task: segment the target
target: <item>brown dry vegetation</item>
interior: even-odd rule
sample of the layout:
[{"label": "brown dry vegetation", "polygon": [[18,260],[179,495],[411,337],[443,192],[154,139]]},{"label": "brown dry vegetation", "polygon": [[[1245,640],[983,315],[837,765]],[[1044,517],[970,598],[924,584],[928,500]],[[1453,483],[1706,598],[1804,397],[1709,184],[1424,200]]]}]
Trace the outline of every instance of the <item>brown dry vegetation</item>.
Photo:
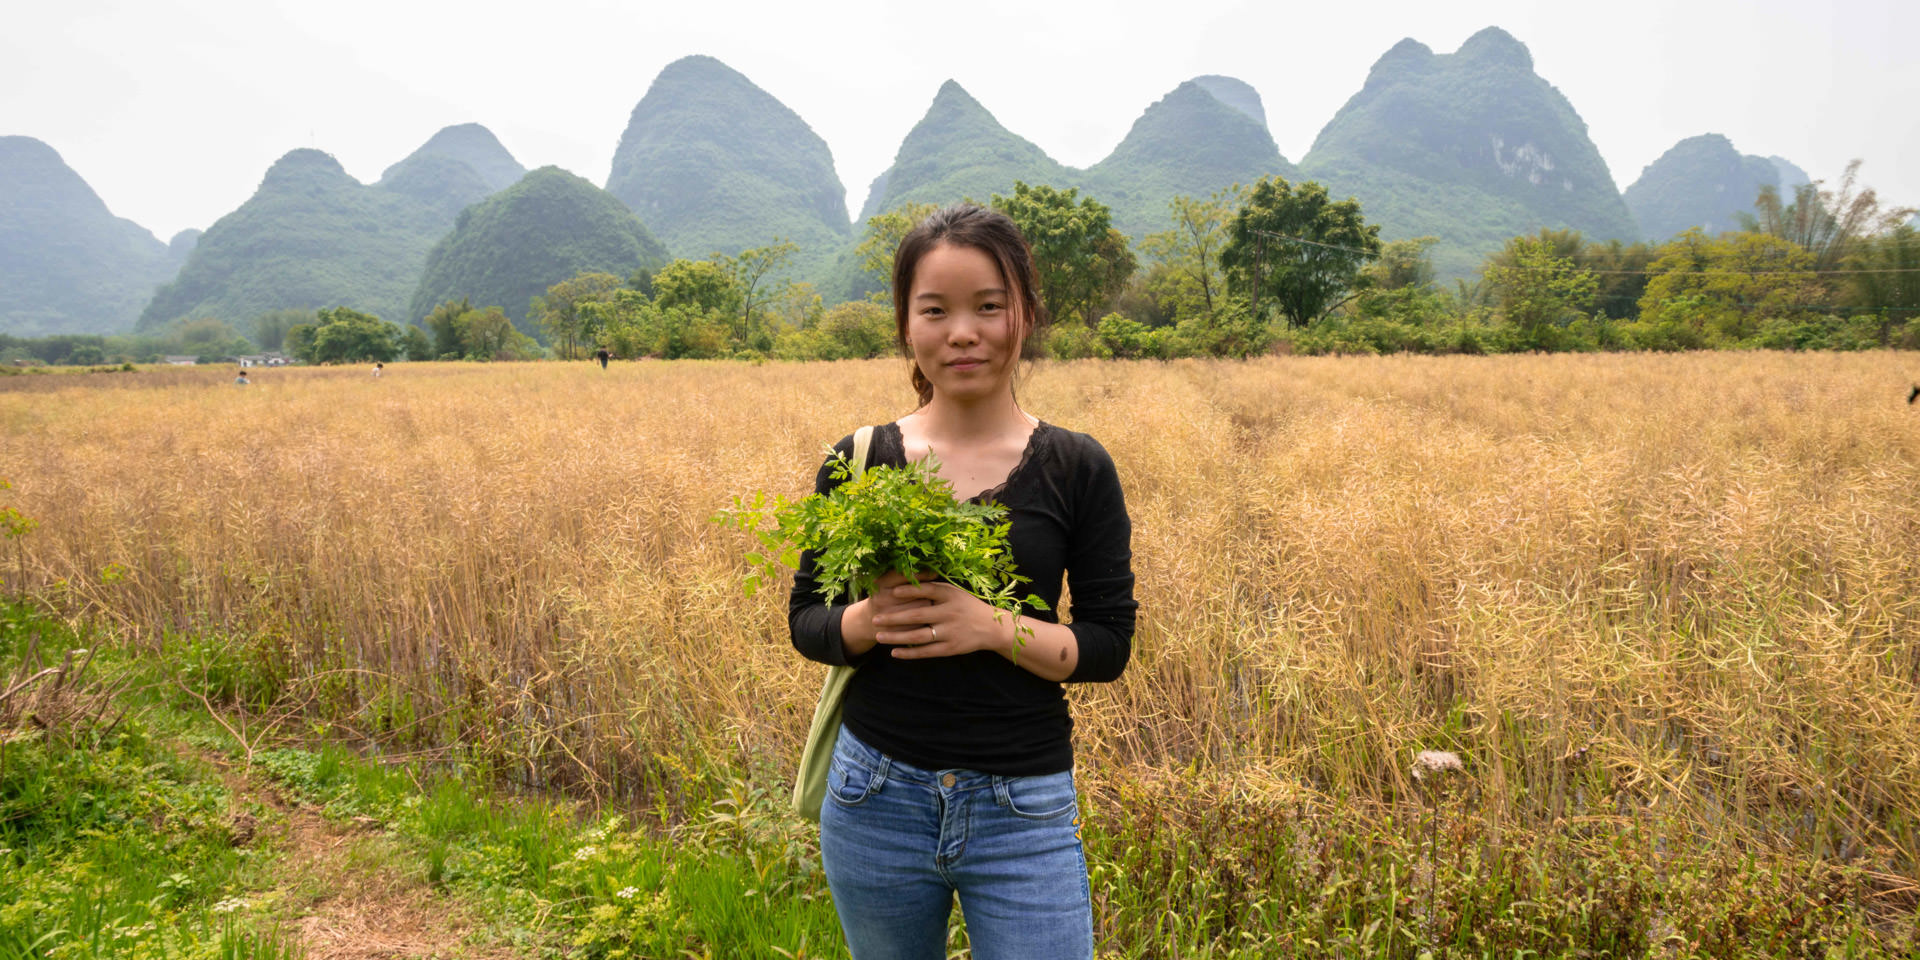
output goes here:
[{"label": "brown dry vegetation", "polygon": [[[1914,872],[1920,786],[1920,415],[1900,401],[1919,364],[1909,354],[1326,359],[1045,365],[1021,389],[1030,411],[1101,439],[1118,461],[1133,511],[1141,619],[1132,666],[1119,684],[1073,689],[1083,765],[1095,783],[1188,767],[1252,795],[1398,806],[1417,796],[1407,770],[1418,749],[1458,750],[1490,827],[1667,813],[1730,843],[1778,845],[1864,865],[1892,889]],[[230,386],[230,371],[162,371],[115,378],[18,378],[0,384],[0,476],[39,529],[0,550],[6,587],[48,597],[154,647],[205,630],[226,636],[258,677],[356,729],[425,748],[457,741],[527,779],[651,795],[691,765],[787,764],[803,735],[820,675],[787,645],[782,590],[741,598],[742,539],[707,522],[738,493],[806,491],[824,443],[909,409],[902,368],[880,362],[827,365],[401,365],[377,382],[358,370],[273,370],[250,388]]]}]

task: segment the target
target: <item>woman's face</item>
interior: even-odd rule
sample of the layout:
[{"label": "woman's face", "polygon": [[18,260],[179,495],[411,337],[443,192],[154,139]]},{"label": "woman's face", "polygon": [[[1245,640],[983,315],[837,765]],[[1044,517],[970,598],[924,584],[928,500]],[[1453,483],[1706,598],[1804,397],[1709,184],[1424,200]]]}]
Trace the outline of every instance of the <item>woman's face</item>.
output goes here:
[{"label": "woman's face", "polygon": [[915,361],[937,396],[960,400],[974,400],[1010,389],[1013,369],[1020,351],[1021,325],[1014,315],[1013,304],[1017,302],[992,255],[973,247],[942,243],[925,253],[915,267],[908,302],[907,338]]}]

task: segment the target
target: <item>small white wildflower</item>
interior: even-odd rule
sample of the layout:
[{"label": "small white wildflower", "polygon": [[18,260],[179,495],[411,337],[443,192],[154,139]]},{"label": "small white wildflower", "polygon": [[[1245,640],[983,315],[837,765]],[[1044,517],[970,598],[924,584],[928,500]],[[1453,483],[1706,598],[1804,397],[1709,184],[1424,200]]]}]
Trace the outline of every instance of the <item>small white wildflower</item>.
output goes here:
[{"label": "small white wildflower", "polygon": [[628,886],[616,892],[615,896],[622,899],[632,899],[638,892],[636,887],[632,886]]},{"label": "small white wildflower", "polygon": [[1464,772],[1464,766],[1458,754],[1446,751],[1427,750],[1420,752],[1415,756],[1411,771],[1413,778],[1417,781],[1424,782],[1430,777],[1453,772]]},{"label": "small white wildflower", "polygon": [[598,848],[592,845],[585,845],[578,849],[574,855],[574,860],[584,861],[590,859],[598,854]]},{"label": "small white wildflower", "polygon": [[226,914],[246,910],[249,906],[248,902],[241,898],[228,898],[220,901],[212,906],[211,911],[216,914]]}]

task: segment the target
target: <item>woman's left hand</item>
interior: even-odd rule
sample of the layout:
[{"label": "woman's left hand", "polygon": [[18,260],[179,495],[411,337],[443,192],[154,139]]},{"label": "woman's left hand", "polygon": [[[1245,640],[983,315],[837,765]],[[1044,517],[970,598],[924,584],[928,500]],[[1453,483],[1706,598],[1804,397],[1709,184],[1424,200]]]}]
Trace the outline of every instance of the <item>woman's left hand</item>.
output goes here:
[{"label": "woman's left hand", "polygon": [[938,580],[892,587],[894,599],[902,601],[924,599],[930,603],[875,615],[876,643],[892,647],[891,655],[897,659],[918,659],[953,656],[980,651],[1003,652],[1013,632],[1010,625],[1013,614],[997,610],[966,591],[949,583]]}]

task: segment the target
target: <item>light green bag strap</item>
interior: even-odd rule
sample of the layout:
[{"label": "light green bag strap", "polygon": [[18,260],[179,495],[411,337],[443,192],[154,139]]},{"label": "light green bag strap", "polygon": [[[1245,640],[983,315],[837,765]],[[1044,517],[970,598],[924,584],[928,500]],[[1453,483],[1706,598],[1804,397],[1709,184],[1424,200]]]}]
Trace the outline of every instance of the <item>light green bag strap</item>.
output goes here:
[{"label": "light green bag strap", "polygon": [[[843,700],[848,683],[857,667],[831,665],[825,678],[802,755],[792,797],[792,807],[803,819],[818,822],[825,795],[827,780],[841,722]],[[874,426],[864,426],[855,431],[851,467],[854,477],[862,473],[867,466]]]}]

